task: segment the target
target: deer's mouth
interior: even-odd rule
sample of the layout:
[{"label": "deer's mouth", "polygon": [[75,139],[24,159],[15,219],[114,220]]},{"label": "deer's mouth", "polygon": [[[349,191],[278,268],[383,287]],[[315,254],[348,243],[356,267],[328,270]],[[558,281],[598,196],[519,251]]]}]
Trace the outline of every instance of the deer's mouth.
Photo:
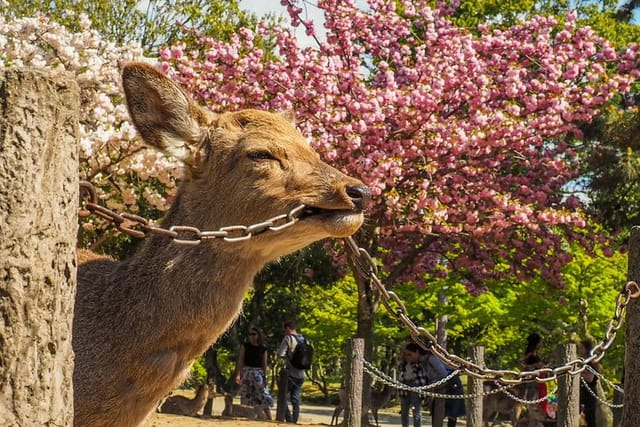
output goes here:
[{"label": "deer's mouth", "polygon": [[305,219],[318,217],[339,216],[357,215],[361,214],[361,211],[354,209],[327,209],[309,206],[305,206],[300,216],[301,220]]}]

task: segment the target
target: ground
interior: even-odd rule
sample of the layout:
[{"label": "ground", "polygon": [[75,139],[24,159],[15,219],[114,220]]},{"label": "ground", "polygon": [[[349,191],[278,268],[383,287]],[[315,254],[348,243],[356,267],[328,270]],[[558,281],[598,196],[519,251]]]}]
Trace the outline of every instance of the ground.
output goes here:
[{"label": "ground", "polygon": [[[257,427],[261,426],[276,427],[290,427],[290,424],[273,421],[253,421],[245,419],[235,418],[222,418],[220,415],[224,407],[223,397],[219,396],[214,400],[213,411],[213,417],[205,419],[197,417],[190,417],[155,413],[149,418],[145,427],[207,427],[222,426],[231,427],[235,426],[240,427]],[[299,424],[308,427],[329,426],[331,421],[334,410],[334,406],[326,406],[306,404],[302,404]],[[398,408],[387,408],[380,411],[379,415],[380,427],[395,426],[400,425],[400,421],[398,413]],[[425,421],[426,416],[423,416],[423,425],[428,427],[429,423]],[[188,392],[183,395],[189,395]]]},{"label": "ground", "polygon": [[[220,415],[224,407],[224,402],[222,396],[217,396],[214,401],[212,418],[190,417],[167,414],[154,413],[148,420],[146,427],[204,427],[221,426],[256,427],[260,426],[279,427],[287,427],[292,425],[275,421],[256,421],[240,418],[233,418],[221,417]],[[306,426],[326,426],[330,424],[331,418],[334,408],[330,407],[309,405],[302,405],[299,423]],[[193,391],[179,391],[176,393],[191,397],[193,396]],[[272,414],[275,416],[275,409]]]},{"label": "ground", "polygon": [[[290,425],[283,423],[263,421],[254,421],[243,419],[238,419],[215,417],[208,419],[204,419],[165,414],[154,414],[148,422],[148,427],[165,427],[169,426],[174,427],[201,427],[220,426],[255,427],[267,425],[271,427],[289,427]],[[325,426],[328,424],[304,424],[307,426]]]}]

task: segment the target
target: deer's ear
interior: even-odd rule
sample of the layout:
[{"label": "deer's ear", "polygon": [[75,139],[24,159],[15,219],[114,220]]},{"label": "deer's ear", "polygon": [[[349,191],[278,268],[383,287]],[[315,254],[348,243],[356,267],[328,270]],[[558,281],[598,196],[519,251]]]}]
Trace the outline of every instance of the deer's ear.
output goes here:
[{"label": "deer's ear", "polygon": [[295,111],[293,109],[287,110],[277,113],[288,121],[295,125],[296,121],[296,118]]},{"label": "deer's ear", "polygon": [[207,128],[214,118],[214,114],[196,105],[179,86],[155,68],[145,63],[132,63],[124,66],[123,71],[123,86],[130,115],[134,124],[146,143],[155,147],[160,150],[177,158],[190,166],[195,166],[200,143]]}]

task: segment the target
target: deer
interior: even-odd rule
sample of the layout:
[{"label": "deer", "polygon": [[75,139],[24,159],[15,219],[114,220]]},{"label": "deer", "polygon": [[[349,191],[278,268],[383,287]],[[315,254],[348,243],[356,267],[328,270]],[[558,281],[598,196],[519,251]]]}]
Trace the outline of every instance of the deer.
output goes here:
[{"label": "deer", "polygon": [[[379,427],[378,413],[379,409],[387,405],[393,393],[394,389],[386,383],[380,390],[372,389],[371,392],[371,412],[374,418],[376,427]],[[339,397],[339,403],[334,410],[330,424],[331,425],[338,425],[338,420],[345,407],[346,397],[346,390],[342,388],[338,391]]]},{"label": "deer", "polygon": [[224,397],[224,402],[225,406],[221,414],[222,417],[226,417],[247,418],[253,420],[257,419],[262,420],[266,420],[267,418],[264,411],[260,408],[246,405],[238,404],[233,404],[233,395],[227,393]]},{"label": "deer", "polygon": [[158,412],[172,414],[188,416],[196,416],[199,411],[203,409],[208,397],[215,395],[215,388],[213,384],[204,383],[198,386],[195,397],[192,400],[184,396],[178,395],[169,396],[158,408]]},{"label": "deer", "polygon": [[[483,418],[485,427],[489,427],[489,424],[493,425],[497,417],[501,415],[507,416],[511,422],[513,426],[516,426],[519,418],[522,407],[522,404],[518,402],[509,396],[501,392],[485,395],[483,399]],[[493,383],[488,383],[484,385],[485,392],[489,392],[495,390],[497,386]],[[516,394],[520,397],[520,392],[516,389]]]},{"label": "deer", "polygon": [[341,414],[343,412],[346,400],[346,389],[343,387],[341,387],[338,392],[339,399],[339,403],[338,404],[334,410],[330,424],[331,426],[336,425],[338,425],[338,421]]},{"label": "deer", "polygon": [[[502,392],[485,395],[483,399],[483,418],[485,427],[495,424],[496,418],[500,415],[508,416],[513,426],[522,427],[535,427],[542,426],[547,417],[545,415],[539,404],[525,405],[516,400],[512,397]],[[527,393],[527,387],[530,384],[520,384],[513,389],[512,393],[516,398],[525,399],[532,398],[526,396],[532,392]],[[497,387],[494,383],[487,383],[484,387],[486,392],[493,390]],[[533,394],[537,393],[536,389]],[[524,409],[524,416],[522,414]]]},{"label": "deer", "polygon": [[379,409],[385,407],[388,403],[393,395],[394,389],[390,385],[386,384],[379,390],[372,390],[371,395],[371,412],[373,416],[375,421],[376,427],[379,427],[378,413]]},{"label": "deer", "polygon": [[322,239],[347,237],[354,234],[362,224],[372,191],[359,180],[349,176],[324,162],[294,125],[293,114],[249,109],[215,113],[199,105],[176,83],[152,65],[145,63],[127,63],[122,68],[122,84],[130,117],[141,138],[147,145],[175,158],[184,165],[185,175],[162,222],[163,229],[178,225],[209,231],[236,225],[256,225],[303,206],[296,219],[286,228],[255,230],[250,239],[230,242],[220,238],[203,240],[197,245],[176,245],[170,237],[153,232],[131,258],[120,261],[83,250],[78,251],[78,280],[72,335],[75,363],[73,376],[74,398],[74,425],[79,427],[136,426],[141,424],[165,395],[179,385],[188,374],[190,361],[201,355],[230,325],[239,314],[244,296],[252,285],[254,277],[266,264]]}]

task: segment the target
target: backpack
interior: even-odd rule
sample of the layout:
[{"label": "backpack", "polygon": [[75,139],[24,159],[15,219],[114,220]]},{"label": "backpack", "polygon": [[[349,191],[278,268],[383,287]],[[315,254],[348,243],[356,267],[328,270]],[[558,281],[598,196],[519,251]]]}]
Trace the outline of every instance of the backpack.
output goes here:
[{"label": "backpack", "polygon": [[309,342],[305,338],[301,336],[295,336],[297,343],[292,353],[290,358],[290,362],[293,367],[297,369],[305,370],[310,369],[312,363],[313,353],[313,348]]}]

